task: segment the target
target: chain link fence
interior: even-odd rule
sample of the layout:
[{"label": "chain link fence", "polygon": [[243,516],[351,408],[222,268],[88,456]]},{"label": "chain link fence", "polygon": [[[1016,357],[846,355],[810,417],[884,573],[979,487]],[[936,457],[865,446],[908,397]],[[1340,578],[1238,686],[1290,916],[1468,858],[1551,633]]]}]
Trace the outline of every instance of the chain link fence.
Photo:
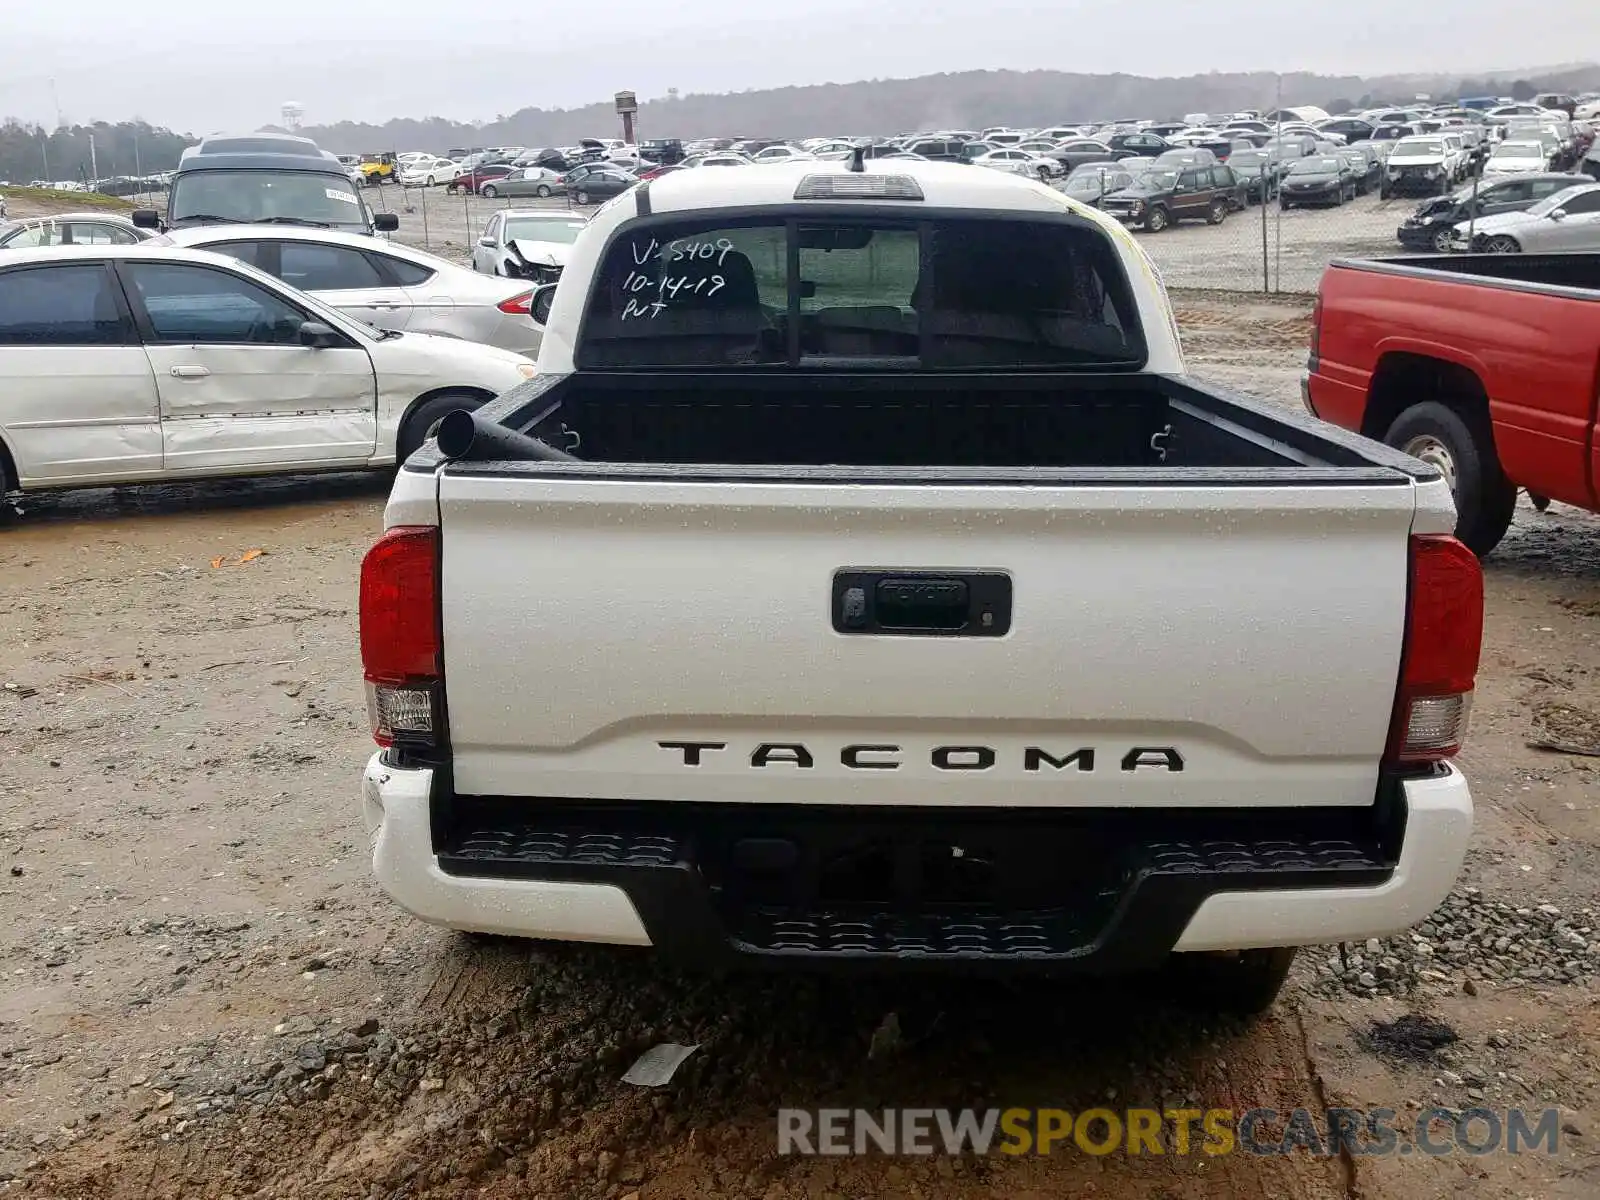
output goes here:
[{"label": "chain link fence", "polygon": [[[1400,254],[1395,230],[1418,201],[1413,198],[1379,199],[1375,189],[1336,206],[1283,210],[1275,197],[1263,205],[1254,199],[1244,208],[1232,208],[1218,225],[1209,223],[1203,211],[1191,219],[1178,219],[1157,233],[1134,224],[1134,234],[1169,287],[1274,294],[1314,294],[1325,266],[1336,258]],[[484,197],[462,192],[451,194],[444,185],[408,188],[395,182],[361,189],[373,212],[396,212],[401,220],[400,240],[448,257],[466,258],[493,211],[510,208],[586,213],[593,210],[573,207],[569,197]],[[165,192],[144,191],[128,198],[140,206],[165,207]]]},{"label": "chain link fence", "polygon": [[1260,293],[1314,293],[1325,267],[1336,258],[1400,254],[1395,229],[1418,202],[1405,199],[1380,200],[1374,191],[1329,207],[1283,209],[1276,199],[1231,210],[1219,224],[1209,224],[1203,213],[1198,220],[1178,220],[1159,233],[1136,228],[1135,235],[1168,286]]},{"label": "chain link fence", "polygon": [[[1169,287],[1275,294],[1314,294],[1327,263],[1339,257],[1368,257],[1401,253],[1395,230],[1418,201],[1398,198],[1384,201],[1373,191],[1336,206],[1282,210],[1276,198],[1229,211],[1220,224],[1209,224],[1202,213],[1195,219],[1179,219],[1158,233],[1135,226],[1133,232]],[[448,193],[443,185],[430,188],[385,185],[364,190],[373,211],[395,211],[401,216],[401,240],[449,257],[465,257],[493,211],[510,208],[586,213],[593,210],[573,207],[568,198],[493,197]]]},{"label": "chain link fence", "polygon": [[362,189],[368,205],[375,212],[395,212],[400,218],[400,228],[394,236],[406,243],[452,259],[463,260],[469,257],[474,242],[483,232],[489,218],[497,210],[516,209],[585,214],[594,210],[574,206],[569,197],[559,195],[548,198],[495,196],[491,198],[460,191],[452,194],[444,184],[428,187],[410,187],[394,184]]}]

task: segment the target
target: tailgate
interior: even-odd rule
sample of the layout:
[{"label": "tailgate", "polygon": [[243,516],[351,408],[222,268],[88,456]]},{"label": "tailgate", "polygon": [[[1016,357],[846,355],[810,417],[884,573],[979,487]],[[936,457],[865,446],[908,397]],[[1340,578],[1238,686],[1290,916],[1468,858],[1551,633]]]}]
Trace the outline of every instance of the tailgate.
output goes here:
[{"label": "tailgate", "polygon": [[[1408,484],[1024,486],[691,482],[501,474],[446,468],[440,474],[443,651],[454,785],[458,794],[757,803],[989,806],[1303,806],[1372,804],[1399,668],[1414,490]],[[1000,636],[866,635],[835,630],[834,581],[839,571],[984,573],[1010,580],[1009,628]]]}]

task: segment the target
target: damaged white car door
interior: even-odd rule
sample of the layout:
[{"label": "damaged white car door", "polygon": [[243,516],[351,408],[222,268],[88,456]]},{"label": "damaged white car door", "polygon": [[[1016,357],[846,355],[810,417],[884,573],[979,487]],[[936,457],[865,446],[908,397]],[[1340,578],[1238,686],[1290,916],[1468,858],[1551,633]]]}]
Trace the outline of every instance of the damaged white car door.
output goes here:
[{"label": "damaged white car door", "polygon": [[[118,263],[158,388],[164,474],[207,473],[257,467],[362,465],[373,455],[376,437],[376,379],[368,352],[352,337],[268,286],[215,265],[123,259]],[[308,344],[303,329],[311,321],[320,344]]]},{"label": "damaged white car door", "polygon": [[0,271],[0,444],[9,449],[20,485],[133,480],[158,477],[162,469],[162,444],[156,383],[111,267],[105,261],[77,260],[50,264],[30,264]]}]

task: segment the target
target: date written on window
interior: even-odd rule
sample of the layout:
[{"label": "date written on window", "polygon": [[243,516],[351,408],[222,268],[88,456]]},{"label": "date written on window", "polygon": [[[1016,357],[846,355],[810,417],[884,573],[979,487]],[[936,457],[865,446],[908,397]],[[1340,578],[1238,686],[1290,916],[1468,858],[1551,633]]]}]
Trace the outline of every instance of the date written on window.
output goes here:
[{"label": "date written on window", "polygon": [[726,286],[726,278],[717,274],[694,276],[673,276],[665,273],[658,281],[631,271],[623,285],[625,293],[630,293],[621,316],[622,320],[647,317],[654,318],[679,299],[699,295],[709,298]]}]

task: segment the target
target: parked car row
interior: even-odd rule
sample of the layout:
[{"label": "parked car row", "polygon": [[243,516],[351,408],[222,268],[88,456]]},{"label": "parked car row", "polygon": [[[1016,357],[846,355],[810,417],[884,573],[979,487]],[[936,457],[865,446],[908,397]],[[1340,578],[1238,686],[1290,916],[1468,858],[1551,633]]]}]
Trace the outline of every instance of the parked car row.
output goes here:
[{"label": "parked car row", "polygon": [[[1199,218],[1216,225],[1249,205],[1277,199],[1284,210],[1297,206],[1338,205],[1370,191],[1381,177],[1382,159],[1356,146],[1313,157],[1286,159],[1272,149],[1241,151],[1224,164],[1203,150],[1170,150],[1154,160],[1129,159],[1107,166],[1081,166],[1061,190],[1118,218],[1128,225],[1157,233],[1177,222]],[[1096,193],[1103,180],[1120,179],[1120,186]]]}]

